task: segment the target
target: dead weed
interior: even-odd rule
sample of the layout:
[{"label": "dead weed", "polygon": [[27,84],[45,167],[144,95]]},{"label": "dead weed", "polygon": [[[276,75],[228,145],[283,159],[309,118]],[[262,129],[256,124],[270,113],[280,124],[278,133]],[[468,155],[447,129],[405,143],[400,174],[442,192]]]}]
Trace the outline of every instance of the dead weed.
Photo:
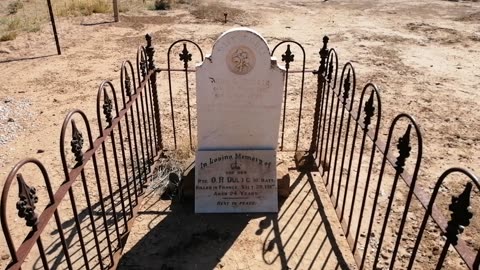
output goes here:
[{"label": "dead weed", "polygon": [[421,32],[423,36],[424,36],[430,41],[436,42],[442,44],[451,44],[458,43],[463,41],[464,37],[460,32],[454,29],[440,27],[424,23],[409,23],[405,26],[408,30],[416,32]]},{"label": "dead weed", "polygon": [[225,23],[225,15],[227,18],[227,22],[231,22],[247,26],[253,25],[258,23],[252,15],[243,10],[238,8],[230,7],[222,3],[211,3],[207,4],[196,5],[190,13],[197,19],[219,23]]}]

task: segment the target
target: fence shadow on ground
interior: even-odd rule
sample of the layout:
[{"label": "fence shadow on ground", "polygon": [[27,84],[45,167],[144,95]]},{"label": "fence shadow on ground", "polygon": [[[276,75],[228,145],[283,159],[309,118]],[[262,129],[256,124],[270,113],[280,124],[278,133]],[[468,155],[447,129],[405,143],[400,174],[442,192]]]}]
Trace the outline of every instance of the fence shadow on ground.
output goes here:
[{"label": "fence shadow on ground", "polygon": [[167,212],[148,210],[144,212],[139,212],[139,218],[147,215],[155,219],[159,216],[166,215],[162,220],[142,237],[122,258],[119,263],[119,269],[213,269],[239,236],[250,220],[252,216],[223,214],[211,215],[194,215],[191,205],[181,204],[173,204],[170,208],[171,212]]},{"label": "fence shadow on ground", "polygon": [[[280,212],[275,214],[193,214],[193,201],[173,203],[165,209],[157,193],[147,204],[152,206],[139,211],[138,219],[145,224],[138,234],[143,236],[124,254],[119,264],[119,269],[219,269],[223,267],[231,268],[260,269],[349,269],[331,225],[326,217],[325,206],[320,198],[312,174],[300,174],[291,185],[291,194],[287,199],[280,202]],[[135,225],[142,227],[141,223]]]},{"label": "fence shadow on ground", "polygon": [[0,59],[0,64],[5,63],[16,62],[32,60],[40,59],[45,58],[56,56],[58,55],[56,54],[48,54],[46,55],[30,57],[15,58],[11,59]]}]

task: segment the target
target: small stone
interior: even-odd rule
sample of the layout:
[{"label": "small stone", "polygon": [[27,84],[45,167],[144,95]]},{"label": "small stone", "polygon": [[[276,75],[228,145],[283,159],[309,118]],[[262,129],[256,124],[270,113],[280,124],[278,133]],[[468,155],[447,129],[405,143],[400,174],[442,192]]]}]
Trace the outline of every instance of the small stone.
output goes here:
[{"label": "small stone", "polygon": [[53,101],[54,102],[58,102],[56,103],[60,102],[58,100],[54,98]]},{"label": "small stone", "polygon": [[434,247],[432,250],[432,253],[436,256],[438,256],[440,253],[440,249],[438,247]]},{"label": "small stone", "polygon": [[3,254],[1,257],[2,260],[8,260],[10,257],[11,256],[7,254]]},{"label": "small stone", "polygon": [[12,118],[8,118],[8,120],[6,121],[10,122],[14,122],[16,121]]},{"label": "small stone", "polygon": [[39,149],[38,148],[37,153],[44,153],[45,151],[41,149]]}]

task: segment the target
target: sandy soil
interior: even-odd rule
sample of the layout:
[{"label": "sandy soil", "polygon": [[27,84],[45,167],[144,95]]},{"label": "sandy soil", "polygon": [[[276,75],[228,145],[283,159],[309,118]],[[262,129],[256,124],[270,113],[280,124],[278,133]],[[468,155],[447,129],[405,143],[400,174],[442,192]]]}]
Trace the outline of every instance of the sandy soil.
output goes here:
[{"label": "sandy soil", "polygon": [[[164,12],[146,11],[132,11],[121,17],[119,23],[110,23],[111,19],[108,15],[95,15],[83,18],[58,19],[58,28],[63,55],[57,56],[49,26],[45,24],[39,32],[20,35],[16,40],[0,43],[0,72],[2,79],[0,83],[0,178],[4,179],[17,161],[26,156],[38,158],[45,164],[56,188],[63,181],[59,155],[59,134],[63,118],[72,108],[80,108],[86,112],[92,123],[96,123],[95,110],[96,89],[101,80],[110,79],[118,86],[118,72],[122,59],[134,59],[136,46],[144,43],[143,35],[149,31],[154,34],[157,53],[157,66],[166,67],[166,51],[171,42],[181,38],[193,39],[208,53],[218,34],[235,26],[249,26],[263,34],[271,46],[281,40],[293,39],[303,44],[306,50],[308,68],[316,68],[321,38],[325,35],[330,36],[331,46],[336,48],[342,63],[351,61],[356,68],[359,87],[369,81],[375,82],[381,89],[383,113],[383,134],[393,117],[400,112],[408,112],[416,117],[424,132],[424,156],[419,185],[431,189],[436,178],[448,167],[460,165],[478,172],[480,161],[480,141],[478,101],[480,50],[480,3],[467,1],[458,2],[435,0],[408,1],[404,0],[327,1],[281,1],[266,0],[259,3],[252,1],[232,1],[209,13],[188,5],[180,6],[173,10]],[[222,21],[225,9],[229,14],[230,20],[226,25]],[[2,255],[7,252],[1,239]],[[94,138],[99,132],[93,128]],[[5,261],[0,261],[2,268]]]}]

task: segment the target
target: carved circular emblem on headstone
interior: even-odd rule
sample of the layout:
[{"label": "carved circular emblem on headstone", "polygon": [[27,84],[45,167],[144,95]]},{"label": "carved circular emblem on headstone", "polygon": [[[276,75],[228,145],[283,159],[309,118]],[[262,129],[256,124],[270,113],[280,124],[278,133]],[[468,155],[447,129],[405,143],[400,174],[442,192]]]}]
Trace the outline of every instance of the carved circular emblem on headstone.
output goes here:
[{"label": "carved circular emblem on headstone", "polygon": [[254,52],[249,48],[245,46],[239,46],[231,49],[227,57],[226,61],[229,68],[232,72],[237,74],[242,75],[249,73],[255,65],[256,58]]}]

